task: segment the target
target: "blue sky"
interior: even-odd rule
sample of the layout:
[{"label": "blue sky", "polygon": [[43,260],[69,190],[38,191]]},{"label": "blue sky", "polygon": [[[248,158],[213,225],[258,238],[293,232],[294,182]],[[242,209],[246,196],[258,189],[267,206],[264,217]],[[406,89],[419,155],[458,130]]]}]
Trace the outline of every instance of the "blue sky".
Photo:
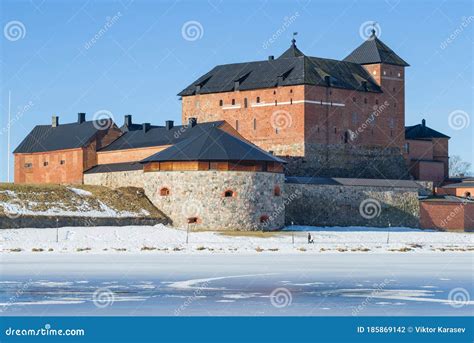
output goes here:
[{"label": "blue sky", "polygon": [[[362,42],[360,30],[368,22],[377,22],[381,39],[410,64],[406,74],[406,125],[416,124],[426,117],[427,125],[451,136],[450,146],[451,154],[461,155],[464,160],[473,162],[473,134],[474,130],[473,105],[473,41],[474,13],[472,1],[408,1],[400,0],[372,1],[133,1],[52,1],[46,0],[16,1],[0,0],[0,23],[2,29],[0,39],[0,172],[0,180],[6,181],[8,109],[8,89],[12,92],[11,123],[12,151],[36,124],[49,124],[53,114],[59,115],[62,123],[76,120],[77,112],[86,112],[89,118],[100,109],[110,111],[118,123],[122,123],[124,114],[132,113],[136,122],[162,123],[168,119],[180,122],[181,104],[176,94],[197,77],[218,64],[266,59],[268,55],[279,55],[289,46],[292,32],[298,31],[297,45],[305,53],[313,56],[342,59]],[[182,32],[186,23],[192,26],[188,34]],[[193,37],[193,24],[199,34]]]}]

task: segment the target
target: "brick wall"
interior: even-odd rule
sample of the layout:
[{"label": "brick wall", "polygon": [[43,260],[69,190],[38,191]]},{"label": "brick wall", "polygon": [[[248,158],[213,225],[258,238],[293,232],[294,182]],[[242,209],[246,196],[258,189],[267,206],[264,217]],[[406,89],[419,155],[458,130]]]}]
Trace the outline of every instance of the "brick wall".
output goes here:
[{"label": "brick wall", "polygon": [[98,164],[107,164],[129,162],[134,162],[139,161],[148,157],[169,147],[171,145],[165,145],[161,146],[156,146],[144,148],[130,149],[117,150],[111,151],[99,151],[97,154]]},{"label": "brick wall", "polygon": [[454,231],[470,231],[474,230],[474,203],[455,203],[438,200],[436,201],[420,201],[420,227],[426,229],[438,229]]}]

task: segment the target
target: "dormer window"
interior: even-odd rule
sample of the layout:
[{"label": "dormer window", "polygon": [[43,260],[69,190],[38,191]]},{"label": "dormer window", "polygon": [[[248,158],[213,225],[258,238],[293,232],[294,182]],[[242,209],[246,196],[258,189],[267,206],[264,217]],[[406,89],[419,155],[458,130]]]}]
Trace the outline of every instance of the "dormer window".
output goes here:
[{"label": "dormer window", "polygon": [[229,197],[233,197],[235,196],[235,192],[231,190],[226,190],[224,193],[224,197],[229,198]]}]

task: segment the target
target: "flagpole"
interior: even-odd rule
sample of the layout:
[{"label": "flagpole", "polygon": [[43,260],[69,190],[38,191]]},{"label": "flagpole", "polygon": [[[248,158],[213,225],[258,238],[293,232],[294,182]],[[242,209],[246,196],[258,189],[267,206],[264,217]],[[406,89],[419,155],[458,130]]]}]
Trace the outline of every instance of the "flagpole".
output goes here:
[{"label": "flagpole", "polygon": [[8,117],[7,144],[7,182],[10,182],[10,154],[11,156],[10,149],[10,141],[11,135],[10,137],[11,123],[11,92],[9,89],[8,98]]}]

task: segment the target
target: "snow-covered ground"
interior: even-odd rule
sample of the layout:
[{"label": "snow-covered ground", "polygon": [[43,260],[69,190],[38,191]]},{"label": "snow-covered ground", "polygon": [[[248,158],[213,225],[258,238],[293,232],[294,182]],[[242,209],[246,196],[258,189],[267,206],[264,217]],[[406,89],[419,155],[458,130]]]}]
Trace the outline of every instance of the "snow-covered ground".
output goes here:
[{"label": "snow-covered ground", "polygon": [[[328,228],[306,227],[288,227],[285,231],[267,234],[263,237],[257,235],[237,234],[228,235],[216,232],[191,232],[187,234],[186,230],[167,227],[163,225],[150,226],[104,227],[67,227],[56,229],[8,229],[0,230],[0,242],[1,252],[14,254],[23,253],[45,254],[58,253],[75,253],[79,254],[98,253],[133,253],[154,254],[158,253],[197,254],[235,253],[272,254],[284,253],[301,254],[342,253],[400,253],[467,252],[474,251],[473,235],[469,233],[462,233],[427,231],[405,228],[332,227]],[[315,244],[307,244],[307,234],[310,230]]]}]

